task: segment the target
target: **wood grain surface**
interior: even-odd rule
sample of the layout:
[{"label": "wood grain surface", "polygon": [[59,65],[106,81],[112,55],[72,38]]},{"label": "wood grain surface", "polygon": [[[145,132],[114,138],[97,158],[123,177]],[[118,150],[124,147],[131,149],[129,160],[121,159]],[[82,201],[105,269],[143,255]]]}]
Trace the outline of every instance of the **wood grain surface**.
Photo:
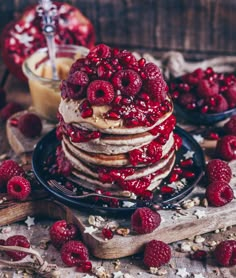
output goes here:
[{"label": "wood grain surface", "polygon": [[[235,0],[180,0],[176,1],[172,0],[124,0],[120,1],[114,0],[72,0],[67,1],[80,9],[91,21],[95,27],[97,39],[97,43],[103,42],[113,46],[126,47],[140,51],[152,51],[156,56],[160,56],[164,51],[170,50],[178,50],[184,53],[186,57],[195,59],[224,54],[232,55],[236,55],[236,32],[234,31],[236,23],[235,13],[236,11],[236,4]],[[0,24],[0,30],[12,18],[21,15],[24,8],[31,4],[35,4],[37,1],[27,0],[22,1],[16,0],[1,1],[0,10],[1,21]]]}]

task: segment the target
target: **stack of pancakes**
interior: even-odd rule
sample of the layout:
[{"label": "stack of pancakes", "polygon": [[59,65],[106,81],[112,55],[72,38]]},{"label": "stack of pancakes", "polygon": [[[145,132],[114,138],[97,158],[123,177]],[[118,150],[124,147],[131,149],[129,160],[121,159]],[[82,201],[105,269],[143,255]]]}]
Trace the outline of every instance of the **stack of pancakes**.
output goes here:
[{"label": "stack of pancakes", "polygon": [[[168,112],[153,125],[149,128],[145,127],[127,128],[122,125],[122,121],[115,121],[104,119],[101,109],[95,110],[93,117],[84,119],[80,116],[77,107],[79,107],[81,101],[62,99],[59,107],[59,111],[61,118],[58,128],[61,127],[62,137],[62,148],[66,158],[70,161],[72,168],[71,179],[78,182],[81,186],[94,191],[99,189],[103,191],[117,192],[128,191],[133,192],[138,195],[145,190],[154,190],[170,172],[175,162],[175,146],[173,132],[175,120],[172,111]],[[137,150],[148,145],[159,138],[162,134],[158,133],[154,135],[148,132],[154,128],[161,127],[166,121],[169,128],[167,142],[162,145],[162,157],[155,163],[131,165],[129,158],[129,153],[134,150]],[[99,138],[83,142],[73,142],[67,129],[72,129],[87,132],[99,131],[101,135]],[[126,169],[131,170],[129,175],[123,179],[119,179],[108,181],[104,181],[99,173],[103,172],[110,173],[110,171],[115,170],[123,172]],[[139,190],[138,185],[141,182],[145,182],[144,190]],[[128,185],[123,181],[129,181]],[[172,127],[170,127],[172,121]]]}]

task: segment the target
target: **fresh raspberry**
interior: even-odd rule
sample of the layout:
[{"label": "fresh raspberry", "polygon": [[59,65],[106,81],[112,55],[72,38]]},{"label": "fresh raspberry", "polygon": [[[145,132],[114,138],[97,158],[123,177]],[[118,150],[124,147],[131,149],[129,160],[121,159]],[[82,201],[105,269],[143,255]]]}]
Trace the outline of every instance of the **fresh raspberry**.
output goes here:
[{"label": "fresh raspberry", "polygon": [[232,116],[228,122],[226,122],[223,128],[225,133],[228,135],[235,135],[236,137],[236,115],[234,116]]},{"label": "fresh raspberry", "polygon": [[227,241],[223,241],[217,245],[214,251],[214,256],[218,264],[219,264],[226,267],[236,265],[236,240],[225,240]]},{"label": "fresh raspberry", "polygon": [[[26,248],[30,248],[30,244],[26,237],[22,235],[16,235],[9,237],[5,242],[5,246],[17,246]],[[6,251],[6,253],[12,260],[17,261],[21,260],[27,256],[27,253],[19,251]]]},{"label": "fresh raspberry", "polygon": [[76,238],[78,234],[78,230],[77,226],[71,223],[68,224],[65,220],[59,220],[52,225],[49,232],[52,243],[56,248],[60,248],[64,243],[68,241]]},{"label": "fresh raspberry", "polygon": [[120,90],[122,94],[127,95],[133,96],[137,94],[140,90],[142,86],[142,82],[141,78],[139,74],[133,70],[121,70],[117,72],[112,79],[112,83],[114,87],[116,90]]},{"label": "fresh raspberry", "polygon": [[231,202],[234,197],[234,194],[232,189],[229,185],[228,183],[221,181],[216,181],[211,183],[207,186],[206,193],[207,200],[208,200],[210,204],[217,207],[226,205],[227,203]]},{"label": "fresh raspberry", "polygon": [[191,73],[189,73],[183,76],[182,79],[185,83],[193,85],[197,85],[202,78],[203,80],[203,78],[205,75],[204,71],[200,68],[197,69]]},{"label": "fresh raspberry", "polygon": [[21,176],[14,176],[8,181],[7,186],[7,193],[12,197],[15,199],[20,200],[26,200],[29,195],[31,191],[31,185],[29,181],[23,177]]},{"label": "fresh raspberry", "polygon": [[144,66],[143,71],[145,75],[145,80],[161,80],[163,79],[162,74],[159,67],[157,66],[153,63],[148,63]]},{"label": "fresh raspberry", "polygon": [[193,93],[187,92],[189,93],[184,93],[180,94],[179,98],[178,99],[179,104],[185,107],[190,104],[195,103],[196,103],[197,98],[196,97]]},{"label": "fresh raspberry", "polygon": [[0,112],[0,118],[4,121],[6,121],[9,117],[18,112],[22,110],[22,107],[17,103],[13,102],[9,102]]},{"label": "fresh raspberry", "polygon": [[207,258],[207,252],[204,250],[199,250],[195,251],[192,255],[191,253],[190,257],[192,260],[205,261]]},{"label": "fresh raspberry", "polygon": [[224,92],[224,95],[228,103],[230,108],[234,108],[236,105],[236,83],[233,83],[228,89],[228,90]]},{"label": "fresh raspberry", "polygon": [[221,95],[220,94],[215,96],[214,95],[215,104],[212,108],[211,106],[211,111],[217,113],[218,113],[228,110],[229,107],[227,102],[225,98]]},{"label": "fresh raspberry", "polygon": [[222,160],[218,159],[214,159],[210,161],[209,161],[207,165],[206,166],[206,175],[209,183],[211,183],[217,181],[223,181],[227,183],[229,183],[231,179],[232,175],[232,173],[231,169],[227,163]]},{"label": "fresh raspberry", "polygon": [[70,75],[69,76],[67,80],[67,82],[62,83],[61,88],[62,93],[61,93],[63,98],[67,98],[66,97],[73,99],[80,99],[84,97],[85,95],[85,87],[88,85],[89,81],[88,75],[85,72],[81,71],[76,71]]},{"label": "fresh raspberry", "polygon": [[227,136],[223,136],[217,143],[215,153],[216,151],[216,156],[224,160],[229,161],[236,159],[236,136],[232,135],[225,135]]},{"label": "fresh raspberry", "polygon": [[86,59],[84,58],[80,58],[78,59],[72,64],[70,69],[69,71],[69,75],[70,75],[79,70],[84,70],[84,67]]},{"label": "fresh raspberry", "polygon": [[61,257],[63,262],[68,266],[72,266],[81,265],[81,263],[88,261],[89,257],[87,248],[85,246],[82,242],[74,240],[70,240],[63,245],[61,251]]},{"label": "fresh raspberry", "polygon": [[4,160],[0,166],[0,188],[2,188],[6,186],[8,181],[13,177],[16,176],[24,176],[25,174],[25,173],[22,167],[19,166],[15,161],[11,160]]},{"label": "fresh raspberry", "polygon": [[97,57],[100,58],[106,58],[110,57],[111,53],[111,51],[110,47],[104,44],[100,44],[96,46],[92,49],[91,49],[89,54],[88,55],[89,58]]},{"label": "fresh raspberry", "polygon": [[154,211],[149,208],[145,207],[141,208],[139,208],[135,210],[135,211],[131,216],[131,223],[132,229],[138,233],[139,234],[151,233],[154,230],[159,226],[161,222],[161,218],[159,213]]},{"label": "fresh raspberry", "polygon": [[165,243],[161,241],[156,240],[152,240],[146,244],[144,254],[144,264],[148,267],[159,267],[169,262],[171,257],[171,250],[169,246]]},{"label": "fresh raspberry", "polygon": [[2,88],[0,88],[0,109],[4,107],[6,104],[6,93],[4,89]]},{"label": "fresh raspberry", "polygon": [[93,80],[89,85],[87,89],[87,97],[90,103],[90,104],[94,105],[98,105],[98,106],[110,104],[114,98],[115,92],[114,94],[114,89],[111,83],[107,81],[99,80]]},{"label": "fresh raspberry", "polygon": [[219,92],[219,84],[213,81],[209,81],[208,79],[201,79],[198,84],[197,90],[199,97],[205,98],[208,97],[217,95]]},{"label": "fresh raspberry", "polygon": [[42,122],[40,118],[36,114],[32,113],[26,113],[21,116],[18,121],[18,128],[22,134],[26,137],[31,138],[33,138],[40,135],[42,130]]}]

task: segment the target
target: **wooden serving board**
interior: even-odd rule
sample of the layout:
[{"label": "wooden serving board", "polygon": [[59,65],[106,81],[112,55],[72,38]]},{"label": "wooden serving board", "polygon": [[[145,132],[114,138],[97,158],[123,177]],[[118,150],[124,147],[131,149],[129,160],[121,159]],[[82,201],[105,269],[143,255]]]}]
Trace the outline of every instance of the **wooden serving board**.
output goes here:
[{"label": "wooden serving board", "polygon": [[[218,229],[236,224],[236,201],[235,199],[229,204],[223,207],[217,208],[210,207],[196,206],[185,211],[188,215],[181,215],[175,211],[167,210],[161,210],[162,221],[160,226],[156,230],[149,234],[141,235],[137,235],[132,230],[128,236],[122,236],[117,234],[110,240],[104,240],[101,232],[101,228],[92,233],[85,233],[86,227],[90,226],[88,219],[89,215],[97,215],[97,211],[83,211],[78,209],[70,208],[53,199],[49,199],[47,195],[34,194],[31,200],[21,203],[17,203],[11,202],[0,205],[0,225],[4,225],[23,220],[28,216],[42,216],[55,219],[65,219],[69,222],[77,223],[84,241],[94,256],[99,258],[110,259],[125,257],[142,251],[144,244],[153,239],[157,239],[169,243],[174,242]],[[18,153],[32,151],[35,144],[39,138],[32,140],[27,139],[22,136],[16,128],[11,126],[8,121],[7,126],[7,131],[8,139],[14,151]],[[121,227],[130,228],[130,215],[125,216],[113,215],[106,215],[107,222],[113,221],[117,221]],[[205,189],[199,186],[197,186],[188,198],[197,197],[203,198]],[[212,141],[208,142],[206,140],[202,146],[206,151],[210,155],[215,146],[216,142]],[[231,182],[234,189],[236,189],[236,161],[230,165],[235,175]],[[201,218],[197,218],[195,214],[196,210],[205,211],[205,216]]]},{"label": "wooden serving board", "polygon": [[[13,223],[24,219],[28,216],[41,216],[54,219],[65,219],[69,222],[75,223],[79,228],[84,242],[94,256],[99,258],[108,259],[112,259],[124,257],[138,253],[142,251],[145,243],[153,239],[161,240],[167,243],[171,243],[180,240],[192,237],[222,228],[228,227],[236,224],[236,199],[229,204],[223,207],[216,208],[210,207],[196,207],[186,210],[189,215],[176,217],[176,211],[160,211],[162,219],[161,225],[150,234],[138,235],[131,231],[129,235],[123,236],[117,234],[110,240],[104,240],[100,229],[90,234],[84,232],[86,228],[90,226],[88,219],[89,215],[98,215],[93,211],[87,212],[76,209],[70,208],[53,199],[42,197],[25,202],[9,204],[7,207],[0,209],[0,226]],[[117,221],[121,227],[125,227],[130,228],[130,216],[124,217],[115,216],[106,216],[108,222],[113,221]],[[205,212],[207,216],[198,219],[194,214],[197,209]],[[203,194],[202,188],[197,188],[193,194],[198,196]]]}]

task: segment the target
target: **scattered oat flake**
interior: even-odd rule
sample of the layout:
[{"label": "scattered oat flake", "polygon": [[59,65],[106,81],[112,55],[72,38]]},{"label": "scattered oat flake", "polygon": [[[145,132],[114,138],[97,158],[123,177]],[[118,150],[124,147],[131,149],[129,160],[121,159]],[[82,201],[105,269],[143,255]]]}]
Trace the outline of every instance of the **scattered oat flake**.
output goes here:
[{"label": "scattered oat flake", "polygon": [[12,230],[13,229],[9,226],[5,227],[3,227],[1,231],[3,234],[6,234],[11,232]]},{"label": "scattered oat flake", "polygon": [[84,278],[96,278],[96,276],[87,274],[84,276],[82,277]]},{"label": "scattered oat flake", "polygon": [[191,246],[189,242],[183,242],[180,247],[181,252],[190,252],[191,250]]},{"label": "scattered oat flake", "polygon": [[29,229],[30,227],[35,225],[35,221],[34,223],[35,219],[36,218],[28,216],[25,222],[27,225]]},{"label": "scattered oat flake", "polygon": [[99,229],[92,227],[94,226],[88,226],[90,227],[85,227],[84,233],[92,234],[94,232],[98,230]]},{"label": "scattered oat flake", "polygon": [[199,235],[197,235],[196,237],[195,235],[194,242],[197,243],[201,243],[205,241],[205,238]]},{"label": "scattered oat flake", "polygon": [[190,273],[186,271],[186,268],[180,268],[178,269],[177,270],[176,275],[181,277],[184,278],[190,275]]},{"label": "scattered oat flake", "polygon": [[123,278],[124,274],[120,271],[116,272],[111,273],[113,274],[113,278]]},{"label": "scattered oat flake", "polygon": [[200,274],[193,274],[193,278],[204,278],[206,277],[201,274],[203,273],[198,273]]},{"label": "scattered oat flake", "polygon": [[196,141],[200,144],[204,142],[204,137],[203,139],[202,135],[198,134],[199,135],[193,135],[193,137],[195,140]]},{"label": "scattered oat flake", "polygon": [[197,210],[192,214],[194,215],[199,219],[204,218],[202,217],[206,217],[206,212],[202,210]]},{"label": "scattered oat flake", "polygon": [[127,201],[123,201],[123,203],[122,207],[127,207],[128,208],[133,206],[136,204],[133,202]]},{"label": "scattered oat flake", "polygon": [[192,151],[189,150],[184,154],[183,155],[185,159],[193,158],[193,157],[195,153],[196,152]]}]

